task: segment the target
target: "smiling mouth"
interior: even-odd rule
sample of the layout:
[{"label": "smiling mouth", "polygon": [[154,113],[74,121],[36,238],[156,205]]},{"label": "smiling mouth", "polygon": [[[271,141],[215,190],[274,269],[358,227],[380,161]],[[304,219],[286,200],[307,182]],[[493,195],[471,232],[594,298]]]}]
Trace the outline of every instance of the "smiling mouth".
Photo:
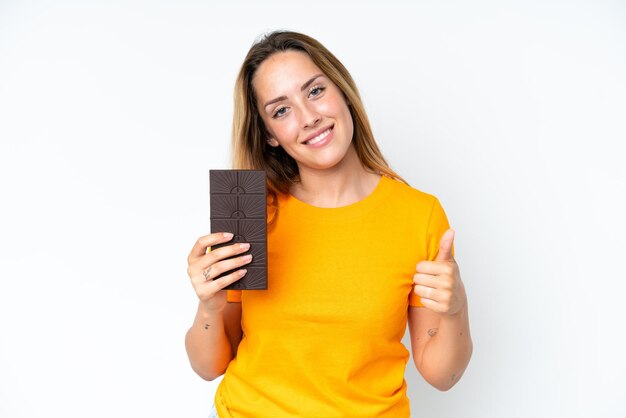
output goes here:
[{"label": "smiling mouth", "polygon": [[327,136],[328,136],[334,127],[334,125],[315,137],[311,139],[304,142],[302,143],[305,145],[313,145],[321,141]]}]

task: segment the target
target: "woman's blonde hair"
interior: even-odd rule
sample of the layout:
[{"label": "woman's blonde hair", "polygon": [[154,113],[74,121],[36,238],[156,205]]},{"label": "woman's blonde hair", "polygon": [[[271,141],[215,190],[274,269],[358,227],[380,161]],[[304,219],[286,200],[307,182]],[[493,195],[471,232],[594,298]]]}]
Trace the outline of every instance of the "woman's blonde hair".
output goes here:
[{"label": "woman's blonde hair", "polygon": [[269,204],[277,209],[277,193],[288,193],[290,185],[299,180],[299,171],[296,161],[284,151],[282,147],[272,147],[267,142],[267,132],[257,107],[257,99],[252,84],[253,78],[258,68],[267,58],[276,53],[292,50],[304,52],[343,93],[348,104],[354,125],[353,142],[357,155],[364,167],[380,174],[406,182],[389,167],[375,141],[368,118],[355,83],[348,71],[338,59],[318,41],[304,34],[288,31],[275,31],[265,35],[255,42],[245,58],[235,83],[233,126],[232,130],[233,168],[243,169],[266,170]]}]

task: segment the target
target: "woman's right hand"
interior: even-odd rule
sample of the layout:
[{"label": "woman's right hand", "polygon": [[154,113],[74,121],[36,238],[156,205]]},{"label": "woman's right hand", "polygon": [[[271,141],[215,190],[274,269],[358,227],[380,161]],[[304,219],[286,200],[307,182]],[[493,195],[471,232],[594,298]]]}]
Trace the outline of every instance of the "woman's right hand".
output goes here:
[{"label": "woman's right hand", "polygon": [[246,274],[246,269],[238,269],[230,274],[215,280],[213,279],[222,273],[250,263],[252,258],[250,254],[225,260],[224,259],[247,251],[251,245],[244,243],[238,243],[220,248],[207,252],[207,248],[231,240],[234,235],[230,233],[213,233],[199,238],[192,249],[188,257],[188,274],[195,291],[206,312],[221,312],[227,304],[226,293],[223,288],[240,279]]}]

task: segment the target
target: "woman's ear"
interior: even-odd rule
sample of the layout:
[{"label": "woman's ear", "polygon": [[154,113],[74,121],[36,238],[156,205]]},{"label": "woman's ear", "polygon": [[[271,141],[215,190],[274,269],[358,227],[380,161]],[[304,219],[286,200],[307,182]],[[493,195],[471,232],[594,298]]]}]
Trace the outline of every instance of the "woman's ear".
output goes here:
[{"label": "woman's ear", "polygon": [[280,144],[272,137],[268,137],[267,140],[268,144],[273,147],[276,147]]}]

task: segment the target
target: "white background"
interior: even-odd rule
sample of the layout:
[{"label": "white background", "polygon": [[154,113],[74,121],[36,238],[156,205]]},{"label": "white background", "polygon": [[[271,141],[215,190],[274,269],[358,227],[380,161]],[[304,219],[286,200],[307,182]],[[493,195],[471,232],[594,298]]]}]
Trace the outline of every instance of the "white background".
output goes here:
[{"label": "white background", "polygon": [[191,371],[184,348],[184,335],[195,314],[196,299],[186,273],[186,258],[197,237],[209,232],[208,169],[228,167],[233,83],[241,62],[254,39],[265,31],[282,28],[305,32],[325,44],[350,70],[360,88],[378,143],[394,169],[413,186],[439,197],[456,232],[456,254],[469,297],[474,355],[463,379],[448,393],[427,386],[409,362],[406,375],[414,417],[626,417],[624,344],[625,176],[623,143],[626,139],[626,4],[618,1],[542,1],[294,2],[90,1],[0,1],[0,417],[206,417],[217,383],[203,381]]}]

